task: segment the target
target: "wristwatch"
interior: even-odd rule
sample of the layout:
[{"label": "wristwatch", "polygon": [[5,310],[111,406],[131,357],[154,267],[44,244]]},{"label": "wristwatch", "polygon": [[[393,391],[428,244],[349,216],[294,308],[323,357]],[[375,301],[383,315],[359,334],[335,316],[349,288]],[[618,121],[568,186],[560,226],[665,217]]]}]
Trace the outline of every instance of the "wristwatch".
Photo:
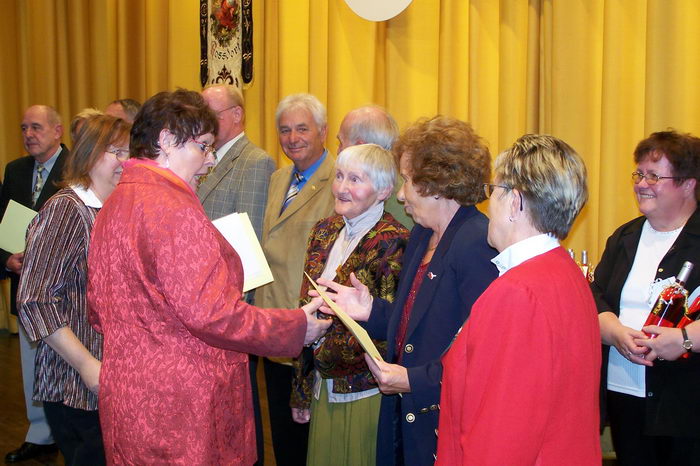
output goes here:
[{"label": "wristwatch", "polygon": [[693,347],[693,343],[689,338],[687,332],[685,328],[681,328],[683,340],[682,347],[689,353],[690,353]]}]

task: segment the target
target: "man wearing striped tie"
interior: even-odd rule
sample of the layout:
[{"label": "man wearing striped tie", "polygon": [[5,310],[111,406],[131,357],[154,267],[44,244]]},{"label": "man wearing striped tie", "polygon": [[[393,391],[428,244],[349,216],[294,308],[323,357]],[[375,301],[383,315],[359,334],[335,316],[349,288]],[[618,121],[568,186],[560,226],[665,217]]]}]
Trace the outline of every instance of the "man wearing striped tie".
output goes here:
[{"label": "man wearing striped tie", "polygon": [[[13,200],[29,208],[39,211],[47,199],[57,192],[64,161],[68,156],[68,150],[61,142],[63,131],[60,114],[53,108],[43,105],[33,105],[26,110],[21,125],[24,145],[29,155],[22,157],[11,162],[6,166],[4,180],[0,197],[0,219],[4,214],[9,201]],[[48,453],[57,452],[50,430],[46,421],[42,405],[33,401],[34,359],[36,344],[30,343],[23,328],[19,327],[19,333],[24,391],[29,427],[24,443],[17,449],[8,453],[4,460],[9,463],[23,461]],[[22,264],[23,252],[16,253],[0,250],[1,275],[11,277],[11,313],[17,315],[15,298]]]},{"label": "man wearing striped tie", "polygon": [[[279,169],[272,174],[263,226],[262,245],[275,281],[256,290],[255,305],[262,307],[298,307],[306,243],[311,229],[317,221],[333,213],[334,201],[331,191],[335,158],[324,147],[327,131],[326,110],[316,97],[309,94],[294,94],[282,99],[275,114],[280,146],[293,164]],[[308,433],[308,424],[297,424],[293,422],[289,405],[293,369],[290,361],[266,359],[264,363],[274,451],[277,465],[305,465]]]}]

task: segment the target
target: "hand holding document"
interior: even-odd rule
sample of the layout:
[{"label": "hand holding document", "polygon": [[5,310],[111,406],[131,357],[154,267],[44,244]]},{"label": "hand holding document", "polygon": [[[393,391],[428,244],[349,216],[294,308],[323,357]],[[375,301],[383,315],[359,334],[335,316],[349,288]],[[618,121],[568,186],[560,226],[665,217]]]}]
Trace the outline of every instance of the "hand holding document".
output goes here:
[{"label": "hand holding document", "polygon": [[16,254],[25,250],[25,241],[27,229],[31,221],[37,214],[37,212],[14,201],[10,200],[1,223],[0,224],[0,249]]},{"label": "hand holding document", "polygon": [[361,346],[369,355],[378,360],[383,361],[382,357],[365,329],[356,322],[335,303],[328,296],[305,271],[306,276],[314,288],[319,294],[326,304],[333,310],[336,315],[357,339]]},{"label": "hand holding document", "polygon": [[238,254],[242,262],[244,273],[244,280],[243,291],[245,292],[273,281],[273,276],[251,223],[246,212],[242,213],[233,213],[215,220],[212,222]]}]

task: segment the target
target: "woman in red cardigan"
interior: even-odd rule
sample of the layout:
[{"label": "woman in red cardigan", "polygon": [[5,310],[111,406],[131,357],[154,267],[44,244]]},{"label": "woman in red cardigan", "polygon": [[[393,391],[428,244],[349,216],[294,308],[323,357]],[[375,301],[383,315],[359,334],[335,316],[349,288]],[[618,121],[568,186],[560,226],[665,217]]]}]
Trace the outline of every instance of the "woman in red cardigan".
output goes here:
[{"label": "woman in red cardigan", "polygon": [[574,220],[587,199],[586,172],[583,161],[569,145],[551,136],[525,135],[496,159],[494,184],[483,185],[490,200],[488,241],[500,254],[493,259],[501,274],[473,305],[470,317],[443,358],[443,379],[438,436],[437,465],[600,465],[598,388],[601,351],[596,309],[589,287],[581,271],[559,244],[567,235]]}]

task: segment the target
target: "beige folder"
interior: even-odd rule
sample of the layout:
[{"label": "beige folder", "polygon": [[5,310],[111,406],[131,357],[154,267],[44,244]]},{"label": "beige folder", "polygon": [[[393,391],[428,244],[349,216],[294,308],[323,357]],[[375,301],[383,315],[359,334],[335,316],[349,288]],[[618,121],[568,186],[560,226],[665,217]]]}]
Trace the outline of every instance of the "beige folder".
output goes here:
[{"label": "beige folder", "polygon": [[13,253],[18,253],[24,251],[25,247],[25,240],[27,229],[31,221],[37,214],[37,212],[20,204],[13,200],[10,200],[0,226],[0,249]]},{"label": "beige folder", "polygon": [[328,296],[315,282],[306,272],[304,272],[309,281],[325,302],[335,313],[336,315],[357,339],[361,346],[369,355],[378,360],[383,360],[378,350],[369,336],[366,330],[355,321],[333,301]]}]

